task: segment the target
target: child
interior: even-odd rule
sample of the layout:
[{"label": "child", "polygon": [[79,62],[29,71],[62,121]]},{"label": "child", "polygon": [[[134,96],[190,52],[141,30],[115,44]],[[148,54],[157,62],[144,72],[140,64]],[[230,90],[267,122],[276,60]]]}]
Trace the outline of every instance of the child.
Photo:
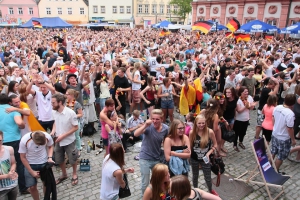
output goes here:
[{"label": "child", "polygon": [[193,128],[195,118],[194,114],[195,115],[194,113],[189,113],[186,115],[186,119],[187,123],[186,121],[185,133],[188,137],[190,132]]},{"label": "child", "polygon": [[114,143],[118,143],[122,144],[121,138],[122,140],[121,130],[121,126],[119,125],[118,116],[116,112],[117,111],[107,111],[107,117],[113,122],[114,126],[113,127],[109,126],[111,125],[105,124],[105,129],[108,133],[109,138],[108,136],[109,141],[108,148],[109,149],[110,144]]}]

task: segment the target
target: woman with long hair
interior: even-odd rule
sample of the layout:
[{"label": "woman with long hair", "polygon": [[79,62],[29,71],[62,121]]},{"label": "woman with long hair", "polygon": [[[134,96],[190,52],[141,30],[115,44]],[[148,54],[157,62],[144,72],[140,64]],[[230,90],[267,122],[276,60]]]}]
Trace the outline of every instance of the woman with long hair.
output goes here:
[{"label": "woman with long hair", "polygon": [[190,182],[187,177],[182,175],[179,175],[171,178],[170,189],[170,195],[174,198],[178,200],[199,200],[203,199],[210,200],[221,200],[221,198],[197,188],[191,188],[191,186]]},{"label": "woman with long hair", "polygon": [[256,80],[256,84],[257,83],[255,87],[256,89],[255,94],[259,95],[260,93],[262,84],[261,84],[263,79],[266,77],[264,73],[263,74],[262,65],[258,64],[257,64],[254,69],[254,73],[253,78],[257,79]]},{"label": "woman with long hair", "polygon": [[168,166],[164,164],[159,163],[155,165],[152,170],[152,175],[150,181],[150,183],[146,189],[143,196],[143,200],[167,200],[171,199],[169,192],[168,194],[170,183],[170,176],[168,168]]},{"label": "woman with long hair", "polygon": [[9,96],[13,94],[14,94],[18,96],[19,96],[18,87],[19,87],[19,83],[16,81],[12,81],[8,84],[7,95]]},{"label": "woman with long hair", "polygon": [[[226,120],[225,122],[223,117],[225,109],[226,109],[226,105],[225,96],[223,93],[219,92],[217,92],[214,97],[215,99],[219,101],[219,108],[217,112],[219,119],[219,123],[223,123],[227,124]],[[225,141],[222,138],[222,134],[220,126],[219,129],[218,133],[215,133],[217,142],[218,144],[219,149],[225,153],[227,153],[227,151],[224,147],[224,145]]]},{"label": "woman with long hair", "polygon": [[[190,144],[189,139],[187,135],[185,135],[185,126],[183,122],[177,119],[174,119],[171,124],[170,127],[168,135],[165,139],[164,142],[164,150],[165,158],[167,162],[170,162],[171,156],[177,157],[183,160],[186,160],[190,158],[191,153],[190,148]],[[172,177],[179,174],[174,174],[170,165],[169,163],[170,173],[171,177]],[[182,174],[188,176],[188,170],[185,170],[187,171],[182,173]],[[176,152],[178,151],[183,151],[181,152]],[[184,166],[182,167],[187,167],[185,166]]]},{"label": "woman with long hair", "polygon": [[6,81],[9,81],[9,77],[6,72],[4,68],[0,68],[0,78],[2,78]]},{"label": "woman with long hair", "polygon": [[[132,93],[132,103],[130,107],[130,113],[137,108],[137,105],[140,105],[141,101],[140,92],[141,94],[141,85],[142,85],[146,82],[143,80],[141,80],[141,76],[140,71],[141,64],[138,62],[133,64],[135,65],[134,66],[132,74],[132,89],[131,87]],[[141,109],[141,106],[140,107]]]},{"label": "woman with long hair", "polygon": [[0,93],[8,93],[6,92],[8,88],[8,84],[7,80],[3,77],[0,77]]},{"label": "woman with long hair", "polygon": [[199,164],[200,164],[204,174],[204,178],[209,191],[211,193],[218,196],[217,192],[212,189],[211,170],[211,166],[209,162],[209,157],[217,148],[217,144],[215,136],[213,130],[209,128],[206,122],[206,119],[204,115],[201,114],[196,117],[193,129],[190,133],[189,137],[191,150],[191,155],[190,162],[192,169],[193,185],[196,189],[198,186],[199,168]]},{"label": "woman with long hair", "polygon": [[[68,89],[66,92],[66,98],[67,98],[66,102],[66,106],[71,109],[76,113],[78,121],[82,118],[83,114],[82,107],[80,103],[76,101],[77,98],[79,94],[79,92],[73,89]],[[76,132],[75,133],[76,142],[75,140],[76,146],[76,147],[78,150],[80,156],[80,151],[82,147],[81,148],[80,130],[80,123],[79,121],[78,126],[79,126]]]},{"label": "woman with long hair", "polygon": [[37,119],[38,119],[38,112],[37,103],[35,95],[35,92],[32,88],[28,93],[27,89],[27,85],[25,83],[21,83],[18,88],[18,91],[20,95],[20,100],[28,104],[29,107],[32,112]]},{"label": "woman with long hair", "polygon": [[102,170],[101,186],[100,191],[100,199],[107,200],[118,200],[119,198],[118,193],[119,195],[119,187],[123,188],[127,185],[123,179],[123,174],[126,173],[134,173],[134,168],[129,168],[125,169],[125,158],[123,146],[119,143],[112,143],[109,149],[110,154],[107,155],[103,161]]},{"label": "woman with long hair", "polygon": [[160,98],[161,98],[161,108],[164,114],[164,118],[163,122],[167,121],[166,120],[166,116],[168,115],[170,119],[171,123],[173,121],[173,117],[174,105],[173,95],[176,96],[180,96],[176,94],[173,85],[171,84],[172,80],[168,78],[164,78],[163,80],[163,84],[159,87],[157,96]]},{"label": "woman with long hair", "polygon": [[[155,78],[152,76],[148,76],[147,79],[147,85],[145,89],[141,91],[140,96],[144,101],[145,102],[145,106],[148,110],[148,113],[152,113],[151,112],[154,108],[155,104],[156,94],[155,82]],[[144,95],[146,92],[146,96]]]},{"label": "woman with long hair", "polygon": [[262,110],[262,113],[265,117],[262,123],[262,133],[265,137],[268,144],[270,143],[272,134],[273,126],[274,126],[273,119],[273,111],[274,109],[277,105],[277,96],[275,95],[270,95],[267,100],[267,104],[265,104]]},{"label": "woman with long hair", "polygon": [[235,112],[237,104],[238,97],[237,97],[235,88],[231,87],[229,88],[225,88],[224,93],[225,97],[226,105],[223,115],[224,119],[228,122],[230,130],[231,129],[233,129],[235,114]]},{"label": "woman with long hair", "polygon": [[236,114],[235,119],[234,126],[233,128],[235,132],[235,138],[234,142],[233,147],[235,151],[239,152],[239,150],[237,146],[237,141],[239,138],[239,146],[243,149],[245,149],[245,146],[243,144],[243,140],[246,133],[250,117],[250,110],[252,110],[255,106],[257,102],[253,102],[253,98],[249,95],[248,94],[248,90],[245,86],[241,86],[238,92],[239,98],[237,102]]}]

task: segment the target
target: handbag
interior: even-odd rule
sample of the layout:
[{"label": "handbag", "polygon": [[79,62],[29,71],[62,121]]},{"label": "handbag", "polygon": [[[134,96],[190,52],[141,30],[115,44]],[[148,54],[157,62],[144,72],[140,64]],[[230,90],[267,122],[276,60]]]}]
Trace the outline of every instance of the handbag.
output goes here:
[{"label": "handbag", "polygon": [[127,174],[125,174],[127,173],[123,174],[123,179],[125,183],[125,187],[123,188],[120,187],[119,190],[119,195],[118,193],[119,198],[125,198],[131,196],[130,188],[129,187],[128,183]]},{"label": "handbag", "polygon": [[221,123],[220,125],[221,129],[222,139],[228,142],[232,143],[234,141],[235,137],[235,131],[233,130],[228,130],[225,124],[226,123]]},{"label": "handbag", "polygon": [[225,170],[225,165],[223,161],[221,155],[220,157],[218,153],[215,149],[215,153],[214,154],[210,154],[210,158],[211,166],[211,170],[216,176],[217,174],[217,181],[215,185],[216,185],[217,188],[220,184],[221,173],[222,174],[223,174]]}]

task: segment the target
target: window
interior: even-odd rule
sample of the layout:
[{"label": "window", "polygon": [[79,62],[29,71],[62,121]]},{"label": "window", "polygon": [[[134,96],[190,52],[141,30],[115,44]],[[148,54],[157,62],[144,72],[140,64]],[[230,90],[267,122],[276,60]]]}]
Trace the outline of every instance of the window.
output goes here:
[{"label": "window", "polygon": [[152,13],[157,13],[157,5],[152,5]]},{"label": "window", "polygon": [[21,15],[23,14],[23,9],[22,8],[18,8],[18,14]]},{"label": "window", "polygon": [[29,9],[28,12],[29,10],[29,15],[33,15],[33,8],[29,8]]},{"label": "window", "polygon": [[171,6],[169,5],[167,5],[167,14],[170,14]]},{"label": "window", "polygon": [[80,8],[80,14],[83,15],[84,15],[84,8]]},{"label": "window", "polygon": [[51,8],[46,8],[46,13],[47,15],[51,15]]},{"label": "window", "polygon": [[142,5],[138,5],[138,13],[142,13],[143,12]]},{"label": "window", "polygon": [[58,14],[58,15],[62,15],[62,8],[57,8]]},{"label": "window", "polygon": [[199,17],[197,22],[194,23],[197,23],[199,21],[204,21],[205,20],[204,17]]},{"label": "window", "polygon": [[251,18],[247,18],[249,19],[245,19],[245,23],[248,23],[254,20]]},{"label": "window", "polygon": [[131,12],[131,6],[127,6],[126,9],[128,14],[132,13]]},{"label": "window", "polygon": [[298,19],[298,21],[294,19],[292,20],[291,21],[290,25],[293,25],[299,22],[300,22]]},{"label": "window", "polygon": [[113,6],[113,13],[117,13],[117,6]]},{"label": "window", "polygon": [[101,13],[105,13],[105,6],[101,6]]},{"label": "window", "polygon": [[164,5],[160,5],[160,13],[163,14],[164,12]]},{"label": "window", "polygon": [[177,13],[178,11],[178,6],[176,5],[174,5],[174,13]]},{"label": "window", "polygon": [[124,6],[120,6],[120,13],[124,13]]},{"label": "window", "polygon": [[9,14],[12,15],[14,14],[13,8],[9,8]]},{"label": "window", "polygon": [[68,14],[71,15],[72,15],[72,8],[67,8]]},{"label": "window", "polygon": [[93,6],[93,13],[98,13],[98,6]]},{"label": "window", "polygon": [[267,23],[273,26],[276,26],[277,22],[277,20],[275,19],[267,19],[266,23]]},{"label": "window", "polygon": [[148,14],[149,12],[149,5],[145,5],[145,13]]}]

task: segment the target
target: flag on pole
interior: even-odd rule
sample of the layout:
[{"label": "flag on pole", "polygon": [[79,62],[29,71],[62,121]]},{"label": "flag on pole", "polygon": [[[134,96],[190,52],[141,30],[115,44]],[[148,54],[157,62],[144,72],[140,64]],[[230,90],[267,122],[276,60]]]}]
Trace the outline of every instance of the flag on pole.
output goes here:
[{"label": "flag on pole", "polygon": [[237,42],[241,41],[245,41],[246,42],[250,41],[251,37],[250,38],[250,34],[249,34],[237,33],[239,34],[234,34],[234,36]]},{"label": "flag on pole", "polygon": [[170,35],[171,32],[170,31],[166,31],[164,28],[159,34],[160,37],[165,37],[166,35]]},{"label": "flag on pole", "polygon": [[233,33],[231,32],[226,32],[225,35],[226,38],[233,38]]},{"label": "flag on pole", "polygon": [[200,33],[198,31],[196,34],[197,39],[199,40],[200,38]]},{"label": "flag on pole", "polygon": [[226,26],[231,32],[234,32],[240,28],[240,25],[239,21],[234,18],[232,18],[228,23]]},{"label": "flag on pole", "polygon": [[38,21],[36,20],[32,20],[32,24],[34,28],[43,28],[42,24]]},{"label": "flag on pole", "polygon": [[273,36],[274,38],[273,34],[266,34],[264,35],[264,39],[265,39],[269,41],[273,40]]},{"label": "flag on pole", "polygon": [[213,25],[213,23],[212,22],[204,21],[200,21],[202,22],[198,22],[192,26],[192,30],[199,30],[204,33],[207,34],[211,29]]}]

